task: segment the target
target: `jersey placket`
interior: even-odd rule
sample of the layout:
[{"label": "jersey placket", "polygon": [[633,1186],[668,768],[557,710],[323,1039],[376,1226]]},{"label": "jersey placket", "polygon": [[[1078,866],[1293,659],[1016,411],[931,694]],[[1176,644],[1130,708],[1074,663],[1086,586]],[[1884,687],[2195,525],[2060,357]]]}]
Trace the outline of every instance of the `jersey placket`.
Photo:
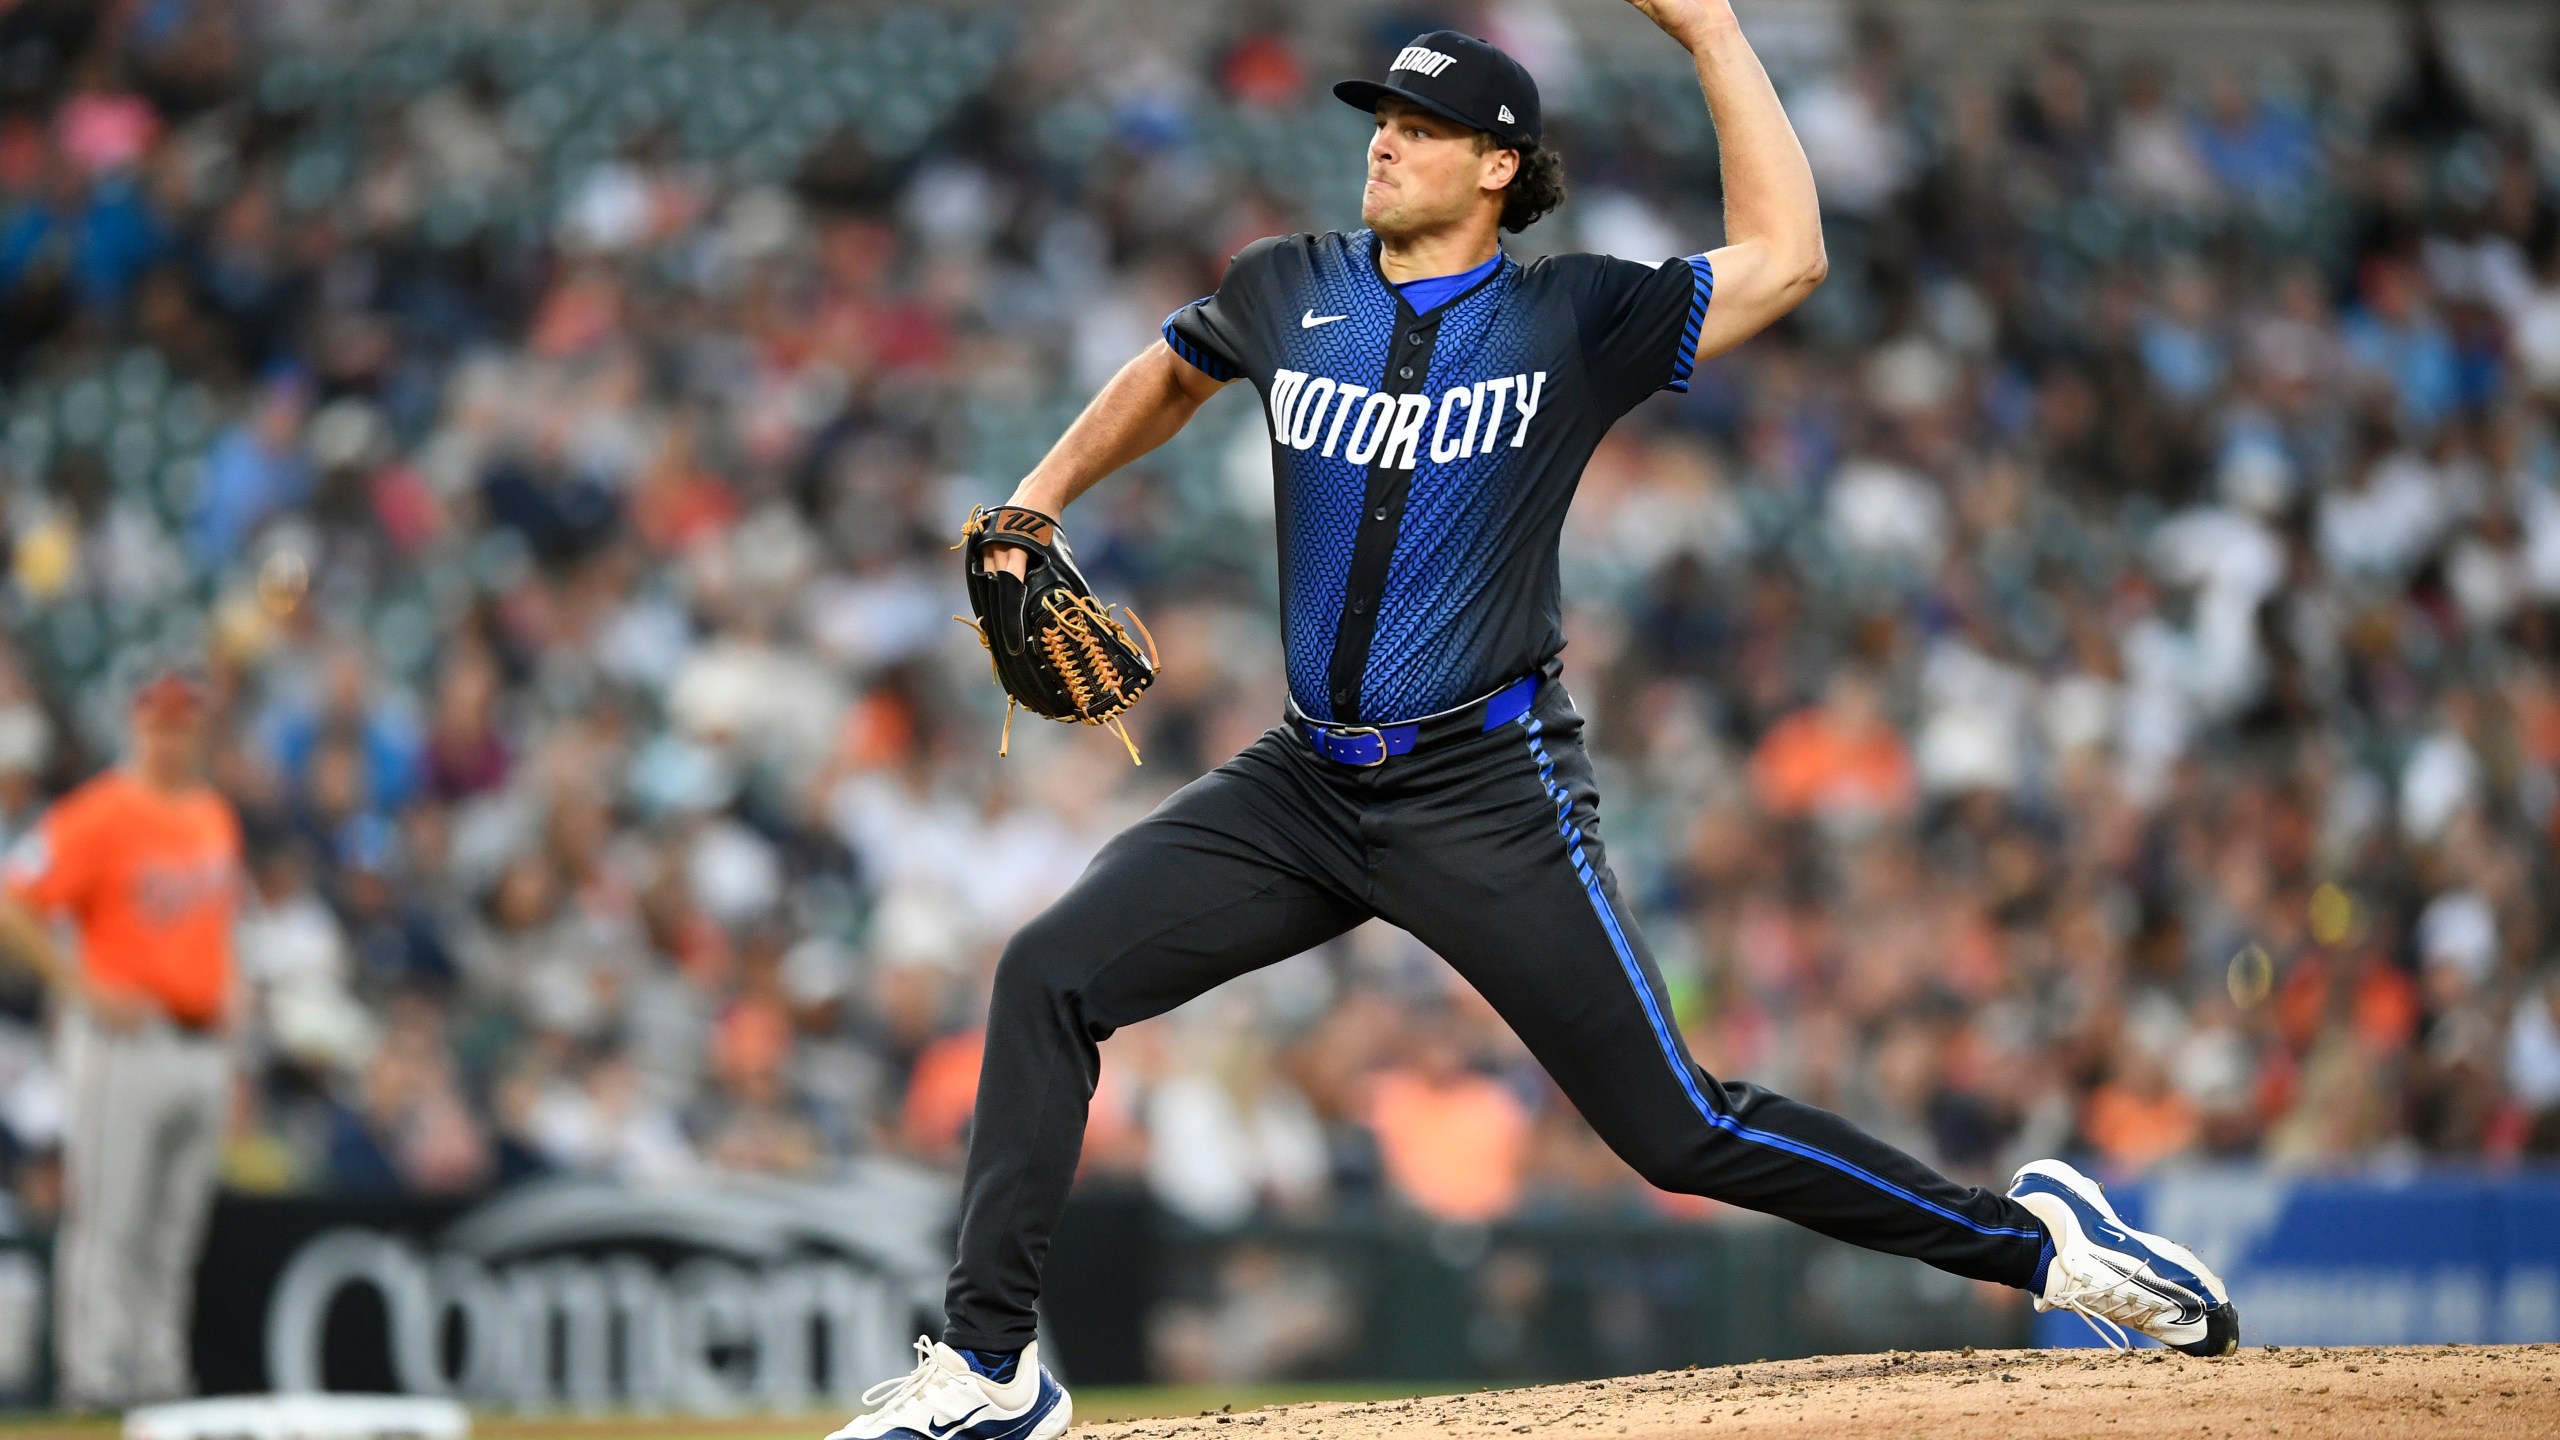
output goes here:
[{"label": "jersey placket", "polygon": [[[1423,457],[1413,454],[1413,465],[1398,468],[1386,464],[1392,449],[1384,446],[1369,469],[1327,681],[1335,720],[1355,723],[1373,719],[1362,712],[1361,690],[1412,481]],[[1440,320],[1452,307],[1444,302],[1428,317],[1417,316],[1399,292],[1394,292],[1397,322],[1379,388],[1396,396],[1426,393]]]}]

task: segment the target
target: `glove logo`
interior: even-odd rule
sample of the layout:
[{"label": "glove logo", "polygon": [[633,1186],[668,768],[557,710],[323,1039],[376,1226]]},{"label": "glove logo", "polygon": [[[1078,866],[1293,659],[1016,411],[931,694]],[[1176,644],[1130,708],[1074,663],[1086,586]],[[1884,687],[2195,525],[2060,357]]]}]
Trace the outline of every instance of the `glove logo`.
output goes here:
[{"label": "glove logo", "polygon": [[1054,522],[1036,512],[1016,507],[1006,507],[992,513],[987,524],[995,533],[1020,535],[1035,540],[1045,542],[1054,530]]}]

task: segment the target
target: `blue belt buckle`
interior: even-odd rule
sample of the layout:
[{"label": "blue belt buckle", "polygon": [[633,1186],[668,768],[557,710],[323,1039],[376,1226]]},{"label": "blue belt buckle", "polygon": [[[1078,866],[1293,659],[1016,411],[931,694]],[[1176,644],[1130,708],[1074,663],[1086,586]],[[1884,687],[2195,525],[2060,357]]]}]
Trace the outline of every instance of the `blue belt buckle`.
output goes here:
[{"label": "blue belt buckle", "polygon": [[[1394,756],[1411,752],[1419,742],[1422,722],[1412,721],[1383,725],[1343,725],[1305,718],[1301,724],[1313,747],[1328,760],[1353,768],[1376,768]],[[1532,708],[1544,677],[1533,672],[1481,701],[1485,711],[1481,727],[1486,733],[1517,720]]]},{"label": "blue belt buckle", "polygon": [[1378,727],[1368,726],[1327,727],[1322,730],[1326,754],[1337,763],[1356,768],[1374,768],[1383,765],[1388,756],[1388,748],[1384,734]]}]

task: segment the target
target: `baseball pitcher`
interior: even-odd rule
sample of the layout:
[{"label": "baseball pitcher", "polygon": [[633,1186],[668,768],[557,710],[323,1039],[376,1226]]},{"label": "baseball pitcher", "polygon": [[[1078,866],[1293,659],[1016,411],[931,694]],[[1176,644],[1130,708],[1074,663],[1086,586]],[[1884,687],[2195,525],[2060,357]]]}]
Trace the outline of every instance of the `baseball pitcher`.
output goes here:
[{"label": "baseball pitcher", "polygon": [[[1785,1217],[1831,1236],[2029,1291],[2035,1301],[2204,1355],[2236,1346],[2238,1317],[2222,1283],[2185,1248],[2124,1226],[2093,1183],[2057,1160],[2027,1164],[2006,1193],[1957,1184],[1825,1111],[1706,1073],[1684,1050],[1662,980],[1606,863],[1590,760],[1559,663],[1558,533],[1583,465],[1615,419],[1793,309],[1826,274],[1815,189],[1801,147],[1727,0],[1630,0],[1691,55],[1719,138],[1728,232],[1723,247],[1650,266],[1584,253],[1519,264],[1497,242],[1555,207],[1563,190],[1532,77],[1493,45],[1449,30],[1420,35],[1393,57],[1383,81],[1346,80],[1335,95],[1374,116],[1358,231],[1264,238],[1235,255],[1216,293],[1177,310],[1000,508],[973,518],[968,561],[1001,681],[1035,710],[1042,692],[1008,673],[1007,657],[1091,654],[1107,639],[1055,531],[1076,496],[1170,437],[1222,386],[1243,380],[1261,395],[1275,461],[1287,720],[1109,844],[1070,892],[1012,939],[996,974],[943,1340],[920,1339],[915,1372],[874,1388],[879,1407],[836,1432],[840,1440],[1046,1440],[1067,1428],[1071,1403],[1036,1357],[1034,1310],[1044,1258],[1076,1169],[1102,1037],[1379,916],[1419,937],[1487,997],[1605,1141],[1651,1184]],[[1086,661],[1074,680],[1090,694],[1098,676],[1144,685],[1151,665]]]}]

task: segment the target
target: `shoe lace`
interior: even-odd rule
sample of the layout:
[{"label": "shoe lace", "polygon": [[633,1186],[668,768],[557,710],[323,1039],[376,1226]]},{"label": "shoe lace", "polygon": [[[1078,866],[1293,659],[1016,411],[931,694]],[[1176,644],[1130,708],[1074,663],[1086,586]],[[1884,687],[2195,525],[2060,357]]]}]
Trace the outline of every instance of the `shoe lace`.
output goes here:
[{"label": "shoe lace", "polygon": [[2153,1318],[2176,1308],[2123,1277],[2111,1275],[2102,1278],[2086,1279],[2059,1294],[2044,1298],[2043,1309],[2068,1311],[2079,1316],[2111,1350],[2128,1351],[2133,1347],[2122,1320],[2130,1320],[2138,1329]]},{"label": "shoe lace", "polygon": [[2067,1311],[2080,1317],[2111,1351],[2128,1351],[2132,1348],[2129,1337],[2121,1324],[2088,1306],[2082,1292],[2069,1292],[2062,1296],[2047,1299],[2046,1309]]},{"label": "shoe lace", "polygon": [[862,1404],[884,1408],[898,1404],[927,1389],[942,1371],[932,1355],[932,1342],[929,1337],[919,1336],[912,1344],[919,1361],[917,1368],[905,1376],[886,1379],[867,1388],[861,1395]]}]

